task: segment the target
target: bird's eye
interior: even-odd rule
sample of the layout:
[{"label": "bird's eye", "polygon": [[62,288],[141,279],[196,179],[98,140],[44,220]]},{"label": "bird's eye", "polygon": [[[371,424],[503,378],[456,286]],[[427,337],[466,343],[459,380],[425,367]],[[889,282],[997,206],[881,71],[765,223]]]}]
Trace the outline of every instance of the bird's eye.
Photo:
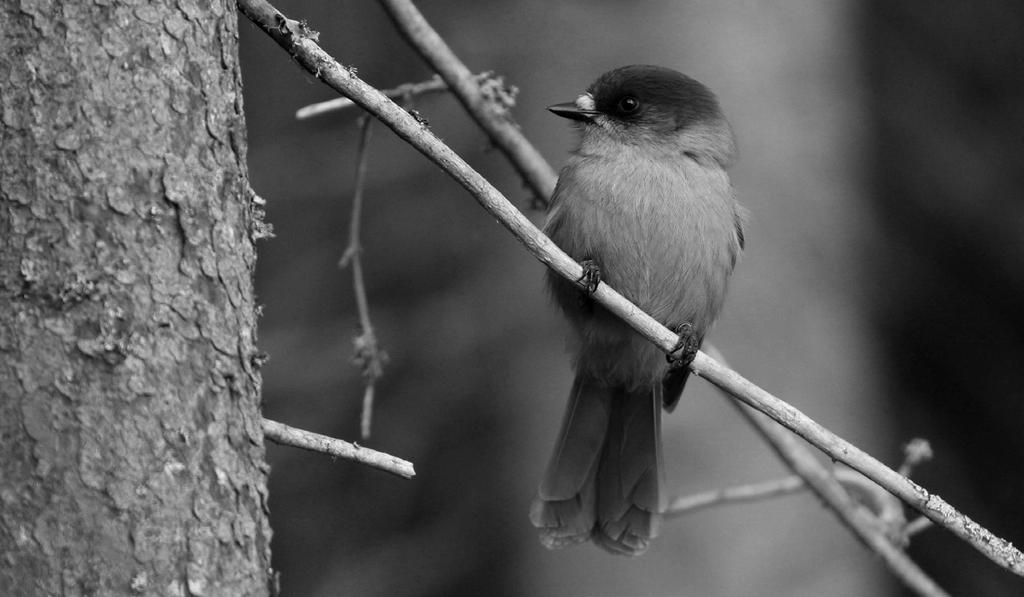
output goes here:
[{"label": "bird's eye", "polygon": [[619,100],[617,107],[620,113],[629,114],[636,112],[640,107],[640,101],[635,97],[630,95],[626,95]]}]

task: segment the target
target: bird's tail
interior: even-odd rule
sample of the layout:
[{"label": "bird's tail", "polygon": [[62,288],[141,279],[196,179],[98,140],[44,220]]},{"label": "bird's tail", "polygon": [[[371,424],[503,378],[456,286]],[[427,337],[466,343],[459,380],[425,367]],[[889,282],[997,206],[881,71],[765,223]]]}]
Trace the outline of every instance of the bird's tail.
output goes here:
[{"label": "bird's tail", "polygon": [[560,548],[592,539],[596,544],[613,553],[635,556],[644,553],[659,530],[660,514],[664,507],[660,490],[663,473],[660,432],[662,398],[660,386],[627,391],[601,383],[583,370],[576,376],[558,441],[530,512],[531,521],[540,531],[541,542],[548,548]]}]

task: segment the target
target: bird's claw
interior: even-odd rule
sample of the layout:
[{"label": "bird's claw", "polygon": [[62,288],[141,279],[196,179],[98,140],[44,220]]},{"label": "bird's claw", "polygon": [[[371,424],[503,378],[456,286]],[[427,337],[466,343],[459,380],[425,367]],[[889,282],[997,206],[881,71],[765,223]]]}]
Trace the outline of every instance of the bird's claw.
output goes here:
[{"label": "bird's claw", "polygon": [[671,328],[679,337],[677,342],[666,356],[666,360],[669,362],[671,370],[675,370],[684,369],[689,366],[695,357],[699,347],[700,342],[691,323],[684,323]]},{"label": "bird's claw", "polygon": [[575,282],[589,295],[594,293],[601,281],[601,271],[596,262],[590,259],[579,262],[583,269],[583,273]]}]

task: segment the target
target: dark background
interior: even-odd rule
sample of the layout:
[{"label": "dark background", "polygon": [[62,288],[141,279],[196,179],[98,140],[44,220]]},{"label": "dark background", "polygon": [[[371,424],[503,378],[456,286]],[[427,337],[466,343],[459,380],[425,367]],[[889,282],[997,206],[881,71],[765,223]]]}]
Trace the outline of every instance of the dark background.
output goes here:
[{"label": "dark background", "polygon": [[[495,70],[521,89],[515,114],[525,133],[553,164],[559,165],[574,141],[570,128],[543,108],[575,97],[603,70],[629,63],[659,63],[689,73],[715,90],[739,137],[741,157],[732,174],[740,199],[752,212],[747,252],[736,273],[726,309],[711,339],[739,371],[881,459],[898,465],[902,443],[915,435],[929,438],[938,456],[914,477],[1002,537],[1024,544],[1024,438],[1024,310],[1024,11],[1018,2],[643,2],[424,2],[421,10],[472,70]],[[707,511],[668,524],[651,553],[630,561],[587,546],[551,553],[540,547],[526,514],[560,419],[572,375],[563,348],[565,332],[541,285],[542,268],[459,187],[381,127],[374,127],[363,226],[364,259],[373,320],[391,359],[378,389],[374,436],[368,445],[415,461],[418,477],[408,482],[360,466],[289,448],[269,446],[274,559],[285,595],[677,595],[842,596],[901,594],[881,565],[809,495]],[[266,416],[347,440],[358,438],[361,378],[350,362],[357,321],[349,273],[336,265],[346,243],[357,137],[356,111],[296,122],[295,109],[334,96],[260,32],[243,22],[241,43],[253,186],[264,199],[278,237],[261,245],[257,284],[264,310],[259,344],[272,356],[263,373]],[[773,478],[786,472],[719,395],[697,380],[664,426],[669,484],[679,495]],[[427,79],[432,72],[404,44],[376,2],[310,1],[278,6],[321,32],[321,44],[368,82],[383,87]],[[1021,595],[1024,584],[942,530],[918,535],[910,553],[953,595]],[[436,132],[523,209],[529,194],[452,98],[433,94],[415,103]]]}]

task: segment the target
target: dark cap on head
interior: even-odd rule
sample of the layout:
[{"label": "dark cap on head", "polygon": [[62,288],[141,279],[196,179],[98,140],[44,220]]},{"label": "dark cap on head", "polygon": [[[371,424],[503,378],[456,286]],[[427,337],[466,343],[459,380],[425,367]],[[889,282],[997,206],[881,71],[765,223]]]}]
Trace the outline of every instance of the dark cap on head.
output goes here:
[{"label": "dark cap on head", "polygon": [[678,130],[689,125],[716,121],[722,117],[716,97],[709,89],[699,82],[673,69],[650,65],[632,65],[618,68],[601,75],[587,90],[593,97],[598,111],[627,123],[633,122],[638,124]]},{"label": "dark cap on head", "polygon": [[587,90],[593,101],[592,109],[581,107],[575,104],[559,104],[550,108],[555,114],[576,120],[588,121],[598,114],[602,114],[625,125],[633,125],[659,132],[671,132],[696,124],[711,124],[723,119],[717,100],[712,92],[699,82],[677,71],[668,68],[650,65],[629,65],[612,70],[600,76]]},{"label": "dark cap on head", "polygon": [[582,145],[593,151],[600,143],[642,145],[679,151],[693,158],[702,156],[728,168],[735,158],[735,141],[731,128],[722,113],[715,95],[701,83],[673,69],[649,65],[632,65],[618,68],[601,75],[588,89],[586,94],[571,102],[550,106],[549,110],[557,115],[584,123]]}]

